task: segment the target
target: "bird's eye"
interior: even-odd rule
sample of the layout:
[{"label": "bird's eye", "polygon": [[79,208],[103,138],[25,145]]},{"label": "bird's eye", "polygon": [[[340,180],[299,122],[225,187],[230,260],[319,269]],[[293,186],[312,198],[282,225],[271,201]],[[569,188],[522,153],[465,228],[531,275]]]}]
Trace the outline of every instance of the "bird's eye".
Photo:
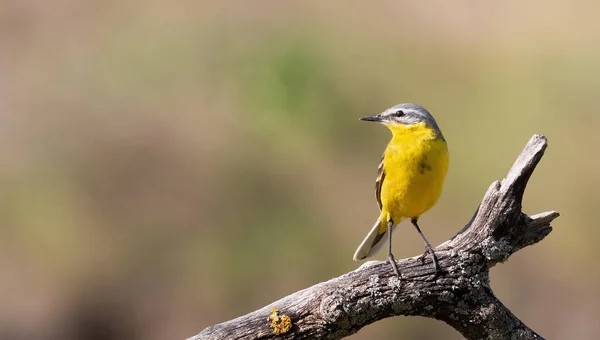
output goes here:
[{"label": "bird's eye", "polygon": [[405,113],[401,110],[399,110],[395,112],[394,115],[398,117],[400,117],[404,116]]}]

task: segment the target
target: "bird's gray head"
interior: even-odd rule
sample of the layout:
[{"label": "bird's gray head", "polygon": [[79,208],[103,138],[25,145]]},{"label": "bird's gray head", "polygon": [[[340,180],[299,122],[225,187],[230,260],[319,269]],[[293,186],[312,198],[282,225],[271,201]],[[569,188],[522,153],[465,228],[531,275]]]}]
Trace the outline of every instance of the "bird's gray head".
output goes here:
[{"label": "bird's gray head", "polygon": [[376,115],[363,117],[359,120],[378,122],[388,125],[412,125],[420,123],[425,123],[425,125],[432,128],[442,137],[442,134],[440,129],[432,115],[424,108],[418,104],[406,103],[402,103],[394,106]]}]

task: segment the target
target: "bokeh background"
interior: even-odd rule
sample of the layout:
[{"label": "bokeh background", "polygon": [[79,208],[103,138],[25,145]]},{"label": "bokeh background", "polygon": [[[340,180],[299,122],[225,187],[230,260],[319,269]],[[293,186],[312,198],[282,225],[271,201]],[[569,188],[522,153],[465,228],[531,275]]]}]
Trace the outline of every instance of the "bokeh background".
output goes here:
[{"label": "bokeh background", "polygon": [[[245,314],[293,292],[357,268],[351,257],[377,215],[373,184],[380,155],[390,135],[384,127],[357,121],[357,117],[378,112],[399,102],[418,102],[434,113],[451,147],[451,165],[443,194],[436,207],[422,218],[422,227],[432,243],[439,244],[456,233],[469,220],[491,181],[502,178],[533,133],[546,134],[550,145],[526,192],[524,209],[528,214],[557,209],[562,215],[545,241],[519,252],[492,270],[492,287],[503,302],[529,326],[550,339],[598,339],[600,332],[597,210],[600,187],[600,133],[600,23],[596,20],[600,4],[583,1],[425,1],[146,1],[33,1],[3,0],[0,4],[0,339],[184,339],[213,324]],[[398,316],[369,326],[350,338],[461,339],[458,333],[439,321]],[[420,254],[423,244],[412,228],[405,224],[395,234],[395,255],[400,258]]]}]

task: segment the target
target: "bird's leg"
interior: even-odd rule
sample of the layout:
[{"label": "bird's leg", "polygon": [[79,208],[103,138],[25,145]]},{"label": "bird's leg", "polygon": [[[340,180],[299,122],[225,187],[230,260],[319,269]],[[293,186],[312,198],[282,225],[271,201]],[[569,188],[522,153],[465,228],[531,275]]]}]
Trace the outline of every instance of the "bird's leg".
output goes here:
[{"label": "bird's leg", "polygon": [[395,273],[398,278],[401,278],[401,276],[394,257],[392,253],[392,233],[393,223],[392,219],[389,219],[387,223],[388,241],[388,261],[392,267]]},{"label": "bird's leg", "polygon": [[433,263],[435,268],[435,272],[436,276],[439,273],[440,269],[435,252],[434,252],[432,247],[427,240],[424,235],[421,231],[420,228],[417,223],[417,219],[413,218],[411,222],[416,229],[423,240],[425,244],[425,252],[421,255],[419,259],[423,261],[427,253],[431,254]]}]

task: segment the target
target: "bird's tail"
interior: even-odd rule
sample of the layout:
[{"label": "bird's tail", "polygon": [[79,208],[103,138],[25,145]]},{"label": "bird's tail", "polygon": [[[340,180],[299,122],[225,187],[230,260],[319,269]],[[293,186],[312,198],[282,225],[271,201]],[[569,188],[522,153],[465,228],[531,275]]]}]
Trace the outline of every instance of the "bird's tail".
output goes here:
[{"label": "bird's tail", "polygon": [[[354,260],[356,261],[364,259],[368,257],[374,256],[382,247],[385,243],[385,239],[384,237],[387,233],[387,226],[385,226],[380,222],[380,218],[378,218],[371,230],[366,237],[359,246],[354,255]],[[395,227],[394,225],[392,232]]]}]

